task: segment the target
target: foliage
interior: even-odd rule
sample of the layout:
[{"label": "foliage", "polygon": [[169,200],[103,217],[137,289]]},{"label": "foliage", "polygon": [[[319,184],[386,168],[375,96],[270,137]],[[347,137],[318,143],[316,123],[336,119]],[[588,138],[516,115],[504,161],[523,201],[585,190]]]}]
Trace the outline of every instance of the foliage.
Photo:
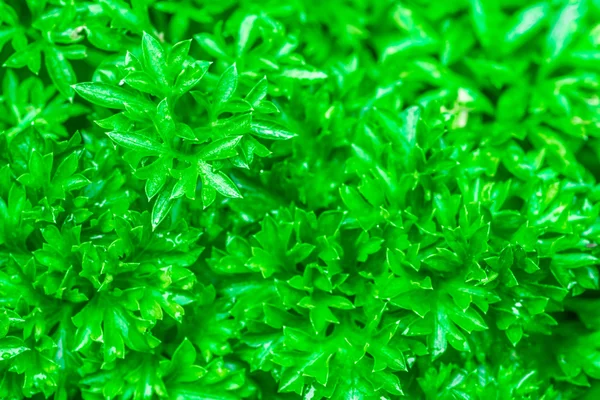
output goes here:
[{"label": "foliage", "polygon": [[600,2],[593,0],[514,1],[268,0],[0,0],[0,207],[0,398],[5,399],[300,399],[596,399],[600,391],[599,259],[600,255],[600,76]]}]

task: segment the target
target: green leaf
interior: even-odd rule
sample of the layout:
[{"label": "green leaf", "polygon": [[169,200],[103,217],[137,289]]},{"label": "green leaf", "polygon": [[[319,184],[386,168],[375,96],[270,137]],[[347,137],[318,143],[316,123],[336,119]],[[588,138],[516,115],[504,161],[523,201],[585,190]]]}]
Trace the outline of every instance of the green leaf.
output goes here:
[{"label": "green leaf", "polygon": [[552,62],[563,53],[564,49],[569,45],[578,29],[578,26],[586,11],[586,6],[585,1],[579,0],[568,1],[558,14],[557,18],[553,23],[546,40],[545,54],[547,62]]},{"label": "green leaf", "polygon": [[76,84],[72,86],[79,95],[91,103],[108,108],[117,109],[125,109],[126,104],[143,112],[153,108],[152,103],[129,91],[120,87],[99,82],[89,82]]},{"label": "green leaf", "polygon": [[565,253],[563,254],[557,254],[552,257],[552,266],[563,268],[578,268],[590,265],[598,264],[598,258],[590,254],[586,253]]},{"label": "green leaf", "polygon": [[140,179],[146,179],[145,190],[146,196],[150,199],[154,197],[163,187],[167,183],[168,171],[170,160],[168,157],[163,157],[150,164],[136,170],[136,176]]},{"label": "green leaf", "polygon": [[250,43],[251,36],[256,23],[259,18],[257,15],[247,15],[243,20],[240,25],[237,46],[237,54],[243,54],[247,47]]},{"label": "green leaf", "polygon": [[135,71],[128,74],[124,79],[125,83],[132,88],[139,91],[157,96],[161,93],[151,76],[146,73],[141,71]]},{"label": "green leaf", "polygon": [[207,53],[214,57],[222,58],[226,58],[228,57],[224,49],[208,34],[203,33],[194,36],[194,38]]},{"label": "green leaf", "polygon": [[157,154],[162,153],[164,149],[160,143],[140,133],[132,132],[123,133],[119,132],[107,132],[108,136],[117,144],[127,149],[145,152],[151,154]]},{"label": "green leaf", "polygon": [[68,46],[64,46],[60,48],[60,52],[62,52],[65,57],[70,60],[79,60],[83,59],[87,57],[87,48],[83,45],[72,45]]},{"label": "green leaf", "polygon": [[188,198],[193,200],[195,197],[197,183],[198,177],[198,168],[193,165],[183,170],[172,170],[171,173],[174,177],[178,179],[174,186],[171,194],[171,198],[178,198],[184,195]]},{"label": "green leaf", "polygon": [[217,123],[213,124],[214,129],[221,135],[230,136],[235,136],[240,135],[251,132],[252,114],[247,113],[225,119],[220,119]]},{"label": "green leaf", "polygon": [[268,84],[266,77],[263,77],[251,90],[246,96],[245,99],[254,107],[258,106],[263,99],[264,99],[267,94]]},{"label": "green leaf", "polygon": [[171,112],[167,99],[164,99],[158,104],[156,113],[155,124],[158,132],[162,139],[166,143],[170,143],[176,134],[177,129],[176,124]]},{"label": "green leaf", "polygon": [[13,358],[25,352],[30,350],[20,338],[9,336],[5,337],[0,339],[0,358],[3,360],[8,360]]},{"label": "green leaf", "polygon": [[225,70],[221,76],[217,84],[214,94],[213,99],[213,103],[217,107],[226,102],[232,97],[237,88],[238,79],[238,75],[236,66],[237,65],[233,64]]},{"label": "green leaf", "polygon": [[152,210],[152,228],[154,231],[166,217],[173,206],[174,201],[171,197],[171,190],[165,189],[159,194],[154,203]]},{"label": "green leaf", "polygon": [[211,64],[210,62],[200,61],[195,61],[194,63],[188,64],[182,72],[177,77],[175,86],[176,88],[176,92],[178,95],[182,95],[191,89],[198,84],[205,74]]},{"label": "green leaf", "polygon": [[166,66],[168,69],[171,75],[176,75],[180,73],[187,58],[190,50],[191,44],[191,39],[176,43],[171,49],[168,54],[166,62]]},{"label": "green leaf", "polygon": [[33,43],[22,49],[19,49],[8,58],[3,65],[4,67],[17,68],[21,68],[27,66],[36,76],[39,72],[41,64],[41,56],[40,47],[37,43]]},{"label": "green leaf", "polygon": [[48,46],[45,51],[45,64],[49,75],[53,83],[64,96],[70,100],[72,100],[74,96],[74,92],[72,87],[70,87],[76,83],[76,77],[71,65],[65,56],[65,54],[55,46]]},{"label": "green leaf", "polygon": [[216,190],[212,187],[207,185],[209,185],[209,184],[207,180],[204,181],[207,183],[203,183],[202,192],[202,200],[203,208],[205,209],[208,207],[215,201],[216,197]]},{"label": "green leaf", "polygon": [[[213,171],[211,166],[202,162],[200,165],[203,183],[212,188],[224,196],[232,198],[240,198],[242,197],[237,186],[235,184],[230,178],[221,171]],[[214,195],[209,192],[205,196],[203,192],[203,199],[205,199],[205,207],[214,200]]]},{"label": "green leaf", "polygon": [[548,16],[550,11],[548,3],[542,2],[526,8],[512,17],[504,40],[507,51],[511,51],[521,45],[537,31]]},{"label": "green leaf", "polygon": [[251,133],[260,138],[274,140],[287,140],[297,136],[296,134],[286,130],[283,128],[275,124],[268,121],[252,121]]},{"label": "green leaf", "polygon": [[287,78],[303,82],[304,81],[312,82],[313,81],[319,81],[328,78],[328,75],[323,72],[319,71],[313,71],[301,69],[287,69],[282,72],[281,76]]},{"label": "green leaf", "polygon": [[152,73],[159,84],[165,86],[167,85],[166,74],[165,70],[167,61],[163,47],[156,39],[144,31],[142,41],[142,48],[144,63],[147,69]]},{"label": "green leaf", "polygon": [[205,161],[222,159],[231,157],[237,154],[234,149],[239,143],[242,137],[243,136],[237,136],[235,137],[230,137],[217,140],[202,148],[202,150],[197,154],[201,159]]},{"label": "green leaf", "polygon": [[0,339],[4,338],[8,333],[10,328],[10,320],[7,312],[5,310],[4,312],[0,312]]},{"label": "green leaf", "polygon": [[498,4],[494,1],[474,0],[470,0],[471,14],[475,32],[481,44],[484,48],[488,48],[492,45],[495,38],[495,28],[497,21],[496,15]]}]

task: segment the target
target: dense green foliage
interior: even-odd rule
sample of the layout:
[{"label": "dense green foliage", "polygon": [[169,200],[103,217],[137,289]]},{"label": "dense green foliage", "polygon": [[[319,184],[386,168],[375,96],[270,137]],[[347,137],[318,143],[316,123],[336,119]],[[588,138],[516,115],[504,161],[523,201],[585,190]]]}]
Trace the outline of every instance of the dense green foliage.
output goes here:
[{"label": "dense green foliage", "polygon": [[0,216],[0,398],[108,399],[283,400],[483,399],[600,399],[600,296],[598,262],[600,250],[600,1],[596,0],[320,0],[0,0]]}]

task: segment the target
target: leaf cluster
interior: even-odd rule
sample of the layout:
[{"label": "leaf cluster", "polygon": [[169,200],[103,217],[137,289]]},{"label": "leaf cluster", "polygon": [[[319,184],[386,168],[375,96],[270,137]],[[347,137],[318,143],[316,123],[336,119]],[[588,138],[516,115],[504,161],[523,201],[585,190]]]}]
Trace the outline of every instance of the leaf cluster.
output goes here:
[{"label": "leaf cluster", "polygon": [[107,399],[301,399],[498,399],[596,399],[600,390],[600,275],[598,268],[600,253],[600,94],[600,2],[592,0],[520,1],[508,0],[409,1],[367,0],[293,1],[117,0],[0,0],[0,273],[0,398]]}]

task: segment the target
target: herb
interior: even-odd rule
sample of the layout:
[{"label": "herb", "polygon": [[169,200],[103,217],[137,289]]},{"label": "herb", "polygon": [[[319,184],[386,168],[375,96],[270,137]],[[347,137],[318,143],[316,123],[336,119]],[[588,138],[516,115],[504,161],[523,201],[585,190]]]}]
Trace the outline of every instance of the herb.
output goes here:
[{"label": "herb", "polygon": [[518,1],[332,1],[75,0],[0,0],[0,276],[0,398],[5,399],[306,399],[595,399],[600,387],[599,350],[600,168],[599,137],[600,4],[593,0]]}]

